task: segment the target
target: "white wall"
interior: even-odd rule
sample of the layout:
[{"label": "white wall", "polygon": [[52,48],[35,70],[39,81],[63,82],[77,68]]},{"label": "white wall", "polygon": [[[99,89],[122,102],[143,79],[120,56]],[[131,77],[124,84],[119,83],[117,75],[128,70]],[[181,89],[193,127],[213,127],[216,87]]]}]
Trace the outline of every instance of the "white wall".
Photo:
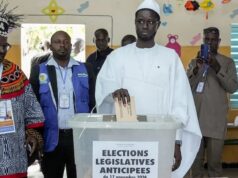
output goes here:
[{"label": "white wall", "polygon": [[[112,36],[113,41],[113,45],[119,45],[122,37],[127,33],[135,34],[134,23],[134,15],[137,7],[141,0],[55,0],[60,7],[64,8],[65,12],[64,13],[69,15],[60,15],[55,23],[64,23],[68,24],[77,23],[82,23],[86,24],[86,41],[87,45],[92,45],[93,32],[98,28],[106,28]],[[205,19],[205,13],[201,8],[197,11],[193,12],[186,11],[183,5],[178,4],[183,1],[183,4],[188,0],[161,0],[157,0],[161,6],[161,21],[168,24],[165,26],[161,25],[156,38],[159,43],[166,44],[168,40],[167,38],[167,34],[175,34],[179,35],[178,42],[182,45],[190,45],[190,42],[195,35],[202,32],[202,29],[209,26],[215,26],[219,28],[221,32],[222,43],[220,44],[225,46],[230,45],[230,27],[231,23],[238,23],[238,14],[233,18],[230,17],[232,11],[238,9],[238,0],[233,0],[227,4],[221,4],[222,0],[213,0],[216,6],[213,10],[209,12],[208,20]],[[40,0],[19,0],[15,1],[9,0],[9,7],[19,6],[15,12],[19,14],[25,14],[24,23],[52,23],[48,16],[43,16],[42,9],[49,5],[50,0],[38,1]],[[14,30],[10,36],[9,41],[14,44],[19,44],[20,38],[20,34],[19,30]],[[163,13],[162,7],[164,3],[170,3],[173,7],[173,13],[169,16],[165,16]],[[81,13],[77,12],[81,5],[89,1],[89,6]],[[204,0],[197,0],[198,2],[202,2]],[[33,15],[41,15],[39,16],[31,16]],[[78,16],[80,15],[87,15],[85,16]],[[200,44],[201,40],[197,42]]]}]

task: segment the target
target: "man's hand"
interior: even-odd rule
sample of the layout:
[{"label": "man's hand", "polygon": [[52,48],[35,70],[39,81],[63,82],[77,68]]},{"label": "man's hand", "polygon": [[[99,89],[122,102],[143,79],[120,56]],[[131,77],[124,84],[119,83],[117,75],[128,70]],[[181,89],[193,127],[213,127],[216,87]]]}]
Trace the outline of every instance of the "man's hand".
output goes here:
[{"label": "man's hand", "polygon": [[211,65],[211,69],[212,67],[216,73],[218,73],[220,69],[220,67],[221,67],[216,58],[214,54],[210,53],[209,56],[209,62],[208,60],[210,67]]},{"label": "man's hand", "polygon": [[120,88],[122,89],[119,89],[113,92],[112,94],[113,98],[117,98],[120,103],[121,100],[124,105],[128,104],[126,103],[130,103],[130,96],[128,90],[124,89]]},{"label": "man's hand", "polygon": [[174,155],[175,162],[172,168],[172,171],[176,170],[178,167],[179,169],[179,167],[181,163],[182,158],[180,146],[179,144],[175,144],[175,148]]},{"label": "man's hand", "polygon": [[33,156],[32,155],[36,150],[38,153],[38,158],[41,159],[43,154],[43,139],[40,133],[33,129],[27,129],[26,132],[26,139],[25,144],[28,149],[29,153],[30,152],[29,156]]},{"label": "man's hand", "polygon": [[30,135],[28,135],[25,142],[26,147],[29,152],[30,152],[29,156],[33,156],[32,155],[36,150],[38,143],[37,144],[37,139],[34,137]]}]

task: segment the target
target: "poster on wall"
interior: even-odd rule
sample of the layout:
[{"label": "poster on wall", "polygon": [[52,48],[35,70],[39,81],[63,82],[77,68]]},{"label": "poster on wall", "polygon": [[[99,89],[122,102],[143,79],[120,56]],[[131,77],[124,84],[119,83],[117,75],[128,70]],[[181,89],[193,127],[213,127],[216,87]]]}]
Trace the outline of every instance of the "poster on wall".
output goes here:
[{"label": "poster on wall", "polygon": [[102,178],[130,177],[133,178],[145,178],[158,177],[158,150],[159,142],[136,142],[114,141],[94,141],[93,144],[93,177]]}]

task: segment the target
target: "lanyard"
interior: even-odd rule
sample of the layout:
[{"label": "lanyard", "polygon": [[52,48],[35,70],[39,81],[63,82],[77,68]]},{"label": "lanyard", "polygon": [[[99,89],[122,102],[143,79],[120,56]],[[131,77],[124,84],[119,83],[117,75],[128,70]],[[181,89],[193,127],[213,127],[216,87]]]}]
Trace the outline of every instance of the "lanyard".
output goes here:
[{"label": "lanyard", "polygon": [[61,78],[63,82],[64,88],[65,88],[66,79],[67,75],[67,70],[68,72],[67,66],[66,68],[65,75],[63,77],[63,73],[60,66],[58,65],[61,77]]},{"label": "lanyard", "polygon": [[205,64],[204,67],[203,77],[206,77],[207,75],[208,70],[209,66],[208,64]]},{"label": "lanyard", "polygon": [[1,82],[3,69],[3,65],[4,64],[0,63],[0,97],[1,95],[2,87],[1,86]]}]

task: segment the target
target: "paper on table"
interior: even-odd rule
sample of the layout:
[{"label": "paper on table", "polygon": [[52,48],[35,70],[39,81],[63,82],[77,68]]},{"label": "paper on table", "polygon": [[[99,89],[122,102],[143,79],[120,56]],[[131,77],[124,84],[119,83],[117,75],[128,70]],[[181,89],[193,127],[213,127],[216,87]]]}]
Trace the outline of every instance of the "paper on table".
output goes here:
[{"label": "paper on table", "polygon": [[137,118],[135,108],[135,101],[133,96],[131,96],[130,99],[130,104],[126,103],[125,107],[121,101],[120,103],[116,97],[114,104],[115,102],[115,109],[117,121],[137,121]]}]

